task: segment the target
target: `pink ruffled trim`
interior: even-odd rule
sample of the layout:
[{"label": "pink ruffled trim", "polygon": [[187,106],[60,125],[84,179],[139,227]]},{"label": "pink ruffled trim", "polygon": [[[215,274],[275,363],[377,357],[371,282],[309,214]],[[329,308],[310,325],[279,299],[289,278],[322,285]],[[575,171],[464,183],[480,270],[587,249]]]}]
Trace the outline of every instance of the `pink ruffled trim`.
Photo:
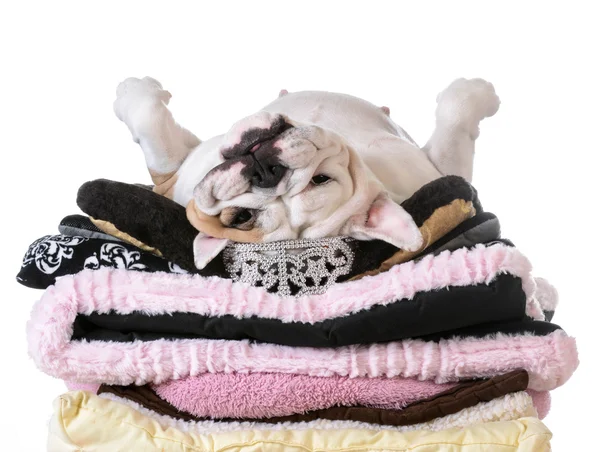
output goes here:
[{"label": "pink ruffled trim", "polygon": [[545,336],[510,336],[498,334],[484,338],[449,339],[438,343],[413,340],[365,346],[350,346],[331,349],[298,348],[269,344],[252,344],[246,341],[207,340],[203,339],[140,341],[128,343],[71,341],[72,327],[77,311],[77,298],[43,299],[35,305],[27,328],[29,353],[40,369],[53,376],[82,383],[134,384],[159,383],[209,372],[277,372],[319,376],[382,377],[401,377],[435,381],[440,383],[475,377],[488,377],[520,368],[527,370],[530,376],[530,389],[549,390],[560,386],[572,375],[578,364],[575,340],[559,330]]},{"label": "pink ruffled trim", "polygon": [[379,305],[385,305],[400,300],[410,300],[419,292],[430,291],[451,286],[465,286],[492,282],[499,274],[506,273],[521,277],[526,298],[526,314],[535,319],[544,320],[543,312],[535,297],[536,284],[531,274],[531,264],[517,249],[501,244],[490,246],[478,245],[471,249],[460,249],[453,252],[445,251],[436,256],[429,255],[417,262],[412,261],[392,267],[389,271],[355,281],[335,284],[324,294],[299,297],[283,297],[268,293],[264,289],[222,278],[162,273],[147,273],[115,269],[85,270],[73,276],[65,276],[45,292],[41,302],[57,305],[68,304],[68,308],[82,314],[103,313],[113,310],[121,314],[139,311],[155,314],[187,312],[210,316],[232,315],[238,318],[259,317],[291,322],[315,323],[328,319],[347,315]]}]

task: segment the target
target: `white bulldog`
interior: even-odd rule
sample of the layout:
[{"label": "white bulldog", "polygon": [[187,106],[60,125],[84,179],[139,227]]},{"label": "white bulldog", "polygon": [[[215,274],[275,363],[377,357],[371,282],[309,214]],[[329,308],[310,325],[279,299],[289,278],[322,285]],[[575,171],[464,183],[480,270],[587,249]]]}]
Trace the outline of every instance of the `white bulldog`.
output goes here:
[{"label": "white bulldog", "polygon": [[406,250],[418,249],[423,240],[412,218],[398,205],[425,184],[444,175],[459,175],[470,181],[472,177],[475,140],[479,133],[479,121],[496,113],[500,103],[491,84],[481,79],[457,79],[439,95],[436,113],[436,127],[428,143],[422,149],[389,116],[389,110],[348,95],[314,91],[291,93],[283,90],[277,99],[255,114],[239,121],[225,134],[203,141],[175,122],[167,106],[171,96],[155,79],[128,78],[118,86],[114,109],[117,116],[129,127],[135,142],[140,144],[157,193],[162,194],[187,207],[188,220],[200,231],[194,245],[195,263],[201,269],[222,250],[230,240],[240,242],[259,242],[344,235],[363,240],[380,239]]}]

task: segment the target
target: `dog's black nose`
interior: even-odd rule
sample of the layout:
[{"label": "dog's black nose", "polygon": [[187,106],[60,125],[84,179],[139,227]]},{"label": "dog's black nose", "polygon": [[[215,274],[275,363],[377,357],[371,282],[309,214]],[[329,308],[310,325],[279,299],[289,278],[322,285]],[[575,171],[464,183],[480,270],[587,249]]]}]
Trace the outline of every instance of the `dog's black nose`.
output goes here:
[{"label": "dog's black nose", "polygon": [[287,168],[283,165],[279,158],[281,150],[273,145],[279,137],[275,137],[260,143],[256,144],[250,152],[253,162],[251,180],[253,186],[260,188],[272,188],[277,186],[285,175]]},{"label": "dog's black nose", "polygon": [[254,187],[263,188],[273,188],[277,186],[286,174],[287,168],[283,165],[279,158],[282,151],[278,144],[282,133],[294,127],[286,122],[284,116],[278,116],[269,128],[255,128],[247,130],[242,136],[239,143],[222,151],[223,158],[227,161],[244,161],[245,168],[242,173]]},{"label": "dog's black nose", "polygon": [[276,187],[285,175],[287,168],[277,162],[272,162],[272,163],[255,160],[252,168],[253,172],[251,177],[252,185],[261,188],[271,188]]}]

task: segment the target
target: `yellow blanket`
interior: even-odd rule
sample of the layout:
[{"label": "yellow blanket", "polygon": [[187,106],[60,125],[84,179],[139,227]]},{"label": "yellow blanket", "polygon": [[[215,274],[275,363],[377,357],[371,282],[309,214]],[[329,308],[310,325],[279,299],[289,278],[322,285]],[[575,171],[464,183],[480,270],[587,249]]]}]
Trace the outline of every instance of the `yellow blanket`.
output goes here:
[{"label": "yellow blanket", "polygon": [[341,430],[246,430],[204,435],[161,426],[158,422],[125,405],[84,392],[76,391],[60,396],[54,403],[54,414],[51,421],[48,448],[52,452],[79,451],[83,450],[101,452],[138,451],[235,452],[282,451],[391,452],[407,451],[420,452],[448,451],[457,452],[494,451],[540,452],[549,451],[551,434],[541,421],[533,417],[527,417],[512,421],[491,422],[462,429],[453,429],[436,432],[416,431],[402,433],[388,430],[345,429]]}]

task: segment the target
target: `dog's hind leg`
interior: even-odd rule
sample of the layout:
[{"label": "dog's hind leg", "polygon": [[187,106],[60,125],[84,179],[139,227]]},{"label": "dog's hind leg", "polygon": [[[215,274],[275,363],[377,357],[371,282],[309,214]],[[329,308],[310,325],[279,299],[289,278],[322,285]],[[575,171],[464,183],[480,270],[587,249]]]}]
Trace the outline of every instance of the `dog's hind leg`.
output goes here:
[{"label": "dog's hind leg", "polygon": [[485,118],[492,116],[497,112],[500,102],[492,84],[481,79],[457,79],[437,96],[436,127],[430,139],[423,149],[431,161],[442,174],[463,176],[468,181],[472,181],[474,153],[474,143],[479,134],[479,122]]},{"label": "dog's hind leg", "polygon": [[127,125],[135,142],[139,143],[143,151],[148,169],[156,186],[154,190],[164,195],[171,190],[175,180],[175,174],[192,149],[200,144],[200,140],[192,133],[178,124],[173,117],[167,106],[171,96],[169,92],[163,89],[159,82],[149,77],[141,79],[128,78],[117,86],[117,98],[114,103],[114,110],[117,117]]}]

